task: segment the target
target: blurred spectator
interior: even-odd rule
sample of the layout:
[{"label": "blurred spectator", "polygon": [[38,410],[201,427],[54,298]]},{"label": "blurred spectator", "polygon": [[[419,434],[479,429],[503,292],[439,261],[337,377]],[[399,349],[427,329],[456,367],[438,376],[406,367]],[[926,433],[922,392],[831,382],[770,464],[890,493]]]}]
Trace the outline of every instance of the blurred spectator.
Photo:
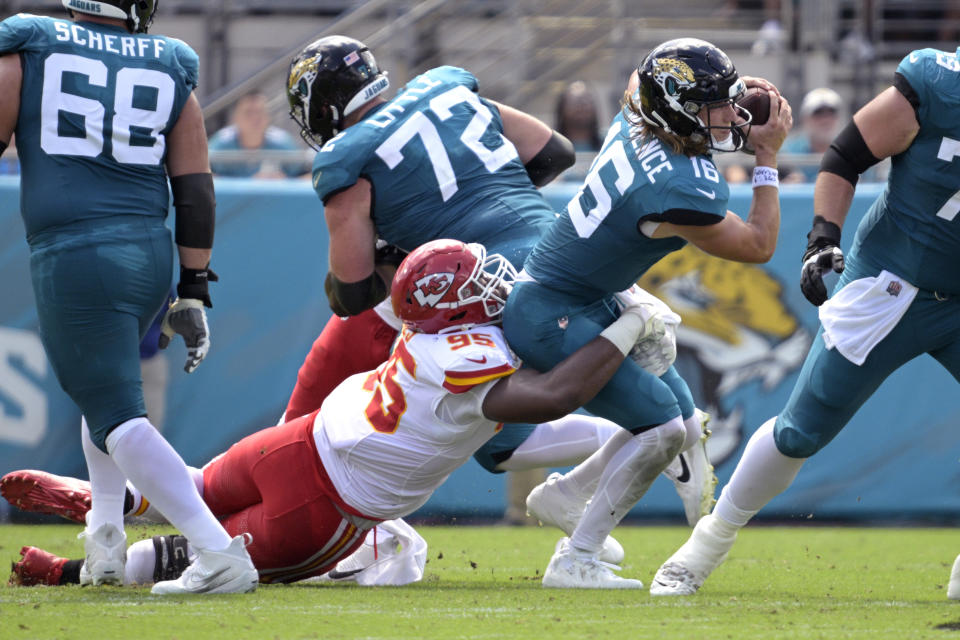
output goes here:
[{"label": "blurred spectator", "polygon": [[596,99],[593,93],[583,81],[574,81],[569,84],[560,95],[556,104],[556,114],[555,129],[569,139],[573,144],[576,151],[597,152],[603,143],[599,128],[599,117]]},{"label": "blurred spectator", "polygon": [[[239,98],[232,112],[232,123],[212,135],[209,142],[210,152],[241,150],[300,150],[301,148],[290,134],[279,128],[271,125],[266,96],[258,91],[252,91]],[[267,178],[297,177],[310,171],[310,165],[304,161],[281,163],[266,161],[232,162],[211,162],[213,173],[220,176]]]},{"label": "blurred spectator", "polygon": [[596,95],[582,80],[570,82],[556,100],[555,129],[571,141],[577,154],[577,162],[559,178],[564,181],[583,181],[594,155],[602,145],[602,137],[600,132],[599,117]]},{"label": "blurred spectator", "polygon": [[[804,97],[800,107],[799,130],[786,140],[781,150],[785,154],[824,154],[839,131],[842,103],[842,98],[837,92],[829,88],[821,87],[809,91]],[[785,162],[782,171],[790,182],[815,182],[820,163],[812,163],[791,167]]]}]

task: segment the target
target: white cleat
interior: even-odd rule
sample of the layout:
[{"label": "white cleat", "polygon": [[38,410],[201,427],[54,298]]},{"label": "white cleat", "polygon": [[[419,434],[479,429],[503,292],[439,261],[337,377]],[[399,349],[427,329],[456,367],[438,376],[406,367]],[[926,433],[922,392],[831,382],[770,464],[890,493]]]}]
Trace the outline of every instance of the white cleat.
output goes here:
[{"label": "white cleat", "polygon": [[717,516],[710,514],[701,519],[694,529],[690,537],[657,571],[650,586],[650,594],[654,596],[668,596],[693,595],[702,585],[708,576],[724,561],[736,538],[736,529],[730,535],[722,535],[717,529],[734,527],[731,525],[718,525]]},{"label": "white cleat", "polygon": [[[527,515],[538,519],[542,525],[547,525],[559,528],[568,536],[572,535],[586,508],[587,503],[567,496],[559,487],[557,483],[563,475],[555,472],[550,474],[546,480],[531,491],[526,500]],[[607,536],[600,554],[600,560],[607,563],[618,564],[623,561],[625,553],[621,544],[611,536]]]},{"label": "white cleat", "polygon": [[953,600],[960,600],[960,556],[958,556],[953,565],[947,591],[947,598]]},{"label": "white cleat", "polygon": [[640,580],[623,578],[615,574],[613,570],[620,570],[619,566],[600,561],[597,557],[587,554],[579,553],[570,546],[568,538],[562,538],[558,543],[554,554],[544,574],[542,582],[543,586],[551,588],[619,589],[643,589],[643,584]]},{"label": "white cleat", "polygon": [[80,569],[80,584],[97,586],[104,584],[123,585],[124,579],[126,556],[126,534],[114,524],[104,523],[95,531],[90,532],[89,527],[77,536],[84,539],[85,560]]},{"label": "white cleat", "polygon": [[223,593],[241,593],[255,591],[259,577],[246,549],[248,533],[233,538],[229,546],[222,551],[198,550],[196,559],[177,579],[159,582],[152,587],[151,593],[157,595]]},{"label": "white cleat", "polygon": [[683,504],[687,521],[691,527],[696,525],[700,518],[708,514],[716,502],[714,497],[717,484],[717,478],[707,456],[706,442],[711,433],[707,426],[711,416],[697,408],[696,412],[700,419],[703,435],[695,445],[675,458],[663,473],[672,481]]}]

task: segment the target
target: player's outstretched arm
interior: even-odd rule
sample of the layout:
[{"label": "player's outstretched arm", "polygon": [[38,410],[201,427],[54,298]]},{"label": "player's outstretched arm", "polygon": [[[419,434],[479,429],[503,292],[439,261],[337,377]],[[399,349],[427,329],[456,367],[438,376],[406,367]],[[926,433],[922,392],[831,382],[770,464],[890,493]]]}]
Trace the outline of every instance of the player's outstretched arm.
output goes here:
[{"label": "player's outstretched arm", "polygon": [[544,422],[562,417],[581,407],[593,398],[613,376],[645,329],[644,310],[637,307],[626,307],[619,319],[609,326],[597,337],[566,358],[549,371],[542,374],[526,367],[498,381],[485,397],[482,409],[487,418],[502,422]]},{"label": "player's outstretched arm", "polygon": [[182,335],[189,352],[184,368],[188,373],[194,371],[210,349],[209,329],[203,307],[213,307],[207,283],[218,280],[216,275],[209,267],[215,227],[215,201],[213,181],[208,158],[207,138],[201,109],[195,95],[191,94],[168,138],[167,170],[169,175],[176,213],[175,237],[180,259],[180,277],[177,289],[178,297],[165,314],[158,346],[165,348],[175,334]]},{"label": "player's outstretched arm", "polygon": [[0,56],[0,155],[10,142],[18,120],[22,79],[22,71],[19,53]]},{"label": "player's outstretched arm", "polygon": [[[877,96],[855,114],[851,123],[837,136],[824,156],[815,186],[814,199],[814,219],[802,261],[800,285],[802,293],[813,305],[820,306],[828,299],[822,276],[830,271],[842,272],[845,265],[843,253],[840,247],[841,231],[851,204],[859,175],[881,160],[904,151],[910,146],[920,129],[913,106],[902,91],[912,92],[908,85],[903,84],[899,87],[890,87]],[[906,79],[898,78],[898,82],[905,83]]]}]

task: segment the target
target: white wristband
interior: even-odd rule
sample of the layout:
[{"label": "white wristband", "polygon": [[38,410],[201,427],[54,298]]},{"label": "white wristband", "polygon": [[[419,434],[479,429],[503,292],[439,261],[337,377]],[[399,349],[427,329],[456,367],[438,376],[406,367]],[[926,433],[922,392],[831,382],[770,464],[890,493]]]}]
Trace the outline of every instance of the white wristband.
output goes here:
[{"label": "white wristband", "polygon": [[763,186],[772,186],[778,189],[779,185],[778,172],[775,168],[764,166],[757,166],[753,169],[752,180],[752,187],[755,188]]},{"label": "white wristband", "polygon": [[603,330],[599,335],[613,343],[624,356],[628,355],[637,341],[646,324],[642,318],[632,313],[623,313],[617,320]]}]

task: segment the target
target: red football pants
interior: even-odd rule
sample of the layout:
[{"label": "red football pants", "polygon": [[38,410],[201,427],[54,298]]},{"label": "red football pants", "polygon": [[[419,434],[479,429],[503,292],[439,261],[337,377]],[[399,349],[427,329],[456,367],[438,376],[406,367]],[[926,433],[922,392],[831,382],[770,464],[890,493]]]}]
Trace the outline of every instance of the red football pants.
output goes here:
[{"label": "red football pants", "polygon": [[344,517],[343,512],[360,515],[339,497],[321,463],[312,434],[313,422],[316,414],[312,413],[287,423],[259,431],[232,445],[227,452],[211,461],[203,470],[204,484],[203,498],[231,536],[249,532],[253,538],[247,549],[259,573],[261,582],[290,582],[326,573],[363,543],[366,530],[359,528]]},{"label": "red football pants", "polygon": [[389,358],[390,350],[398,332],[384,322],[374,310],[370,309],[358,315],[345,318],[331,317],[314,343],[298,373],[297,382],[287,405],[285,414],[287,421],[319,409],[324,399],[344,380],[351,375],[374,369]]}]

